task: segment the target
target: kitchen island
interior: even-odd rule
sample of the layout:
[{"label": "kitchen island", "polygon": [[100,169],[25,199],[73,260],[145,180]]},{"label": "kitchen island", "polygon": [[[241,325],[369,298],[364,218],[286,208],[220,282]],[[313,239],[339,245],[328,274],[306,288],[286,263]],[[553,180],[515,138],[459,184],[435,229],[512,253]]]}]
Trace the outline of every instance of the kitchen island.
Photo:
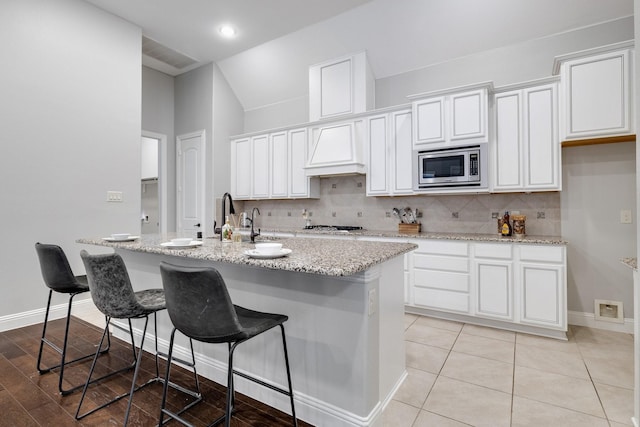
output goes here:
[{"label": "kitchen island", "polygon": [[[405,378],[403,274],[405,269],[402,255],[416,248],[415,244],[321,239],[289,238],[278,239],[292,254],[278,259],[254,259],[244,253],[255,246],[249,243],[223,243],[214,239],[204,239],[202,246],[174,250],[160,245],[175,235],[155,235],[128,242],[108,242],[100,238],[79,239],[78,243],[110,247],[122,256],[126,264],[135,290],[161,287],[159,265],[161,261],[187,266],[214,266],[225,278],[233,303],[257,310],[284,314],[290,317],[285,324],[297,413],[300,419],[319,426],[366,426],[381,425],[381,412]],[[282,387],[287,383],[278,331],[270,331],[240,346],[236,354],[236,367]],[[226,346],[194,342],[199,373],[222,384],[226,384]],[[285,412],[290,411],[287,397],[237,377],[236,390]],[[172,325],[166,312],[161,312],[158,318],[158,333],[161,349],[166,349]],[[188,340],[179,336],[176,349],[178,358],[189,359]],[[126,335],[114,329],[116,335],[126,340]],[[98,250],[94,247],[86,249],[94,254]]]}]

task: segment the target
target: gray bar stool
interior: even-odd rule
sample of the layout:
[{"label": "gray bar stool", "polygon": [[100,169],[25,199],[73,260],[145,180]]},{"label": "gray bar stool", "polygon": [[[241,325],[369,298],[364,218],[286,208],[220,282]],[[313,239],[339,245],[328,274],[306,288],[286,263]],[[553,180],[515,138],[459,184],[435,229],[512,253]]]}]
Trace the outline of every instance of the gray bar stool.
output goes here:
[{"label": "gray bar stool", "polygon": [[[86,276],[75,276],[72,271],[67,258],[61,247],[51,244],[38,243],[35,246],[39,261],[44,282],[49,289],[49,293],[37,360],[37,369],[40,375],[59,368],[59,380],[58,387],[61,394],[66,395],[83,387],[84,383],[67,389],[63,389],[64,372],[65,366],[94,356],[94,352],[71,360],[67,360],[67,352],[72,304],[75,296],[89,291]],[[69,295],[65,329],[62,349],[46,337],[46,333],[53,291]],[[58,365],[47,367],[42,367],[42,358],[44,343],[60,354],[61,358]],[[101,354],[108,352],[110,345],[110,338],[108,338],[107,347],[98,351]]]},{"label": "gray bar stool", "polygon": [[[117,253],[109,254],[91,255],[83,250],[81,256],[87,273],[88,283],[93,301],[97,308],[105,315],[107,320],[100,346],[108,334],[111,319],[127,319],[129,326],[128,331],[130,335],[133,355],[133,361],[130,365],[95,380],[91,380],[100,351],[95,353],[91,368],[81,396],[75,416],[77,420],[81,419],[125,397],[129,398],[123,426],[127,425],[134,393],[147,385],[157,382],[164,382],[159,373],[158,356],[164,355],[158,352],[157,324],[156,313],[166,308],[164,291],[160,289],[151,289],[134,292],[123,260]],[[105,403],[80,415],[81,408],[89,386],[92,383],[130,369],[134,369],[130,391],[120,395]],[[155,338],[155,364],[156,376],[141,385],[136,385],[136,381],[141,365],[144,343],[150,314],[154,314]],[[145,319],[140,345],[140,349],[136,352],[133,330],[131,319],[141,318]],[[198,391],[194,392],[178,387],[182,391],[187,393],[198,400],[184,408],[183,411],[199,401],[201,397],[197,376],[194,374]],[[196,365],[192,348],[192,362],[179,361],[190,366]]]},{"label": "gray bar stool", "polygon": [[[290,398],[293,425],[297,426],[288,356],[283,323],[289,319],[286,315],[257,312],[233,304],[231,300],[225,283],[219,272],[211,267],[181,267],[162,262],[160,266],[162,281],[165,292],[167,309],[174,327],[171,334],[169,349],[169,358],[171,357],[176,329],[189,338],[206,343],[228,343],[228,362],[226,408],[225,415],[213,421],[210,425],[216,425],[224,420],[227,427],[231,426],[231,419],[235,399],[233,374],[238,375],[285,395]],[[238,345],[278,325],[281,330],[288,385],[288,391],[233,369],[233,354]],[[186,420],[166,409],[167,385],[169,381],[171,364],[167,365],[160,417],[160,424],[164,423],[163,419],[165,414],[188,426],[192,426]]]}]

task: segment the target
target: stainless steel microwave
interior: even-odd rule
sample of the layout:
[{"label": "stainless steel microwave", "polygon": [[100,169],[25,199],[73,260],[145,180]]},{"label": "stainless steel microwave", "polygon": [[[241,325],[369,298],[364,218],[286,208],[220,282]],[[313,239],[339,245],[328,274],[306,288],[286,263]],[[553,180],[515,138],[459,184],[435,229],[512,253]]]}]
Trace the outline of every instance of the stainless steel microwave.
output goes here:
[{"label": "stainless steel microwave", "polygon": [[413,186],[415,191],[422,191],[430,189],[447,188],[475,188],[480,189],[487,188],[488,179],[487,156],[487,144],[476,144],[474,145],[426,150],[415,150],[413,158]]}]

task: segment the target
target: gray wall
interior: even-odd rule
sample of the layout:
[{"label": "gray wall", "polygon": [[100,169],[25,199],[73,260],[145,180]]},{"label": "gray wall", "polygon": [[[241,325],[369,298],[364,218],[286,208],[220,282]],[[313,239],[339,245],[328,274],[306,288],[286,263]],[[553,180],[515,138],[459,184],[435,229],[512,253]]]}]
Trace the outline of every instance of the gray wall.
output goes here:
[{"label": "gray wall", "polygon": [[[3,2],[0,17],[0,55],[4,58],[0,83],[0,137],[2,141],[0,197],[3,201],[0,217],[5,244],[0,247],[0,281],[4,289],[0,301],[0,317],[40,308],[45,305],[47,293],[40,272],[34,246],[36,241],[60,244],[67,253],[74,270],[78,274],[84,271],[79,255],[80,246],[74,240],[84,236],[104,236],[116,232],[140,233],[140,223],[141,33],[140,29],[87,3],[74,0],[12,0]],[[123,191],[123,203],[108,203],[105,196],[108,190]],[[67,299],[56,297],[56,303]]]},{"label": "gray wall", "polygon": [[216,65],[208,64],[176,77],[175,82],[175,122],[176,136],[204,129],[206,133],[206,146],[205,150],[206,162],[205,205],[204,232],[205,236],[213,234],[213,221],[216,216],[215,199],[221,197],[225,192],[230,190],[230,149],[229,136],[242,132],[243,112],[240,104]]},{"label": "gray wall", "polygon": [[175,231],[176,215],[175,158],[174,107],[174,78],[158,71],[142,66],[142,130],[166,135],[167,139],[167,176],[163,177],[167,186],[168,199],[167,204],[167,231]]},{"label": "gray wall", "polygon": [[636,224],[620,224],[620,209],[636,210],[635,189],[636,179],[635,142],[613,144],[563,148],[563,189],[561,196],[562,235],[568,240],[568,292],[569,310],[580,312],[594,312],[594,299],[622,301],[624,305],[624,317],[633,318],[633,288],[631,271],[620,262],[620,258],[636,256]]}]

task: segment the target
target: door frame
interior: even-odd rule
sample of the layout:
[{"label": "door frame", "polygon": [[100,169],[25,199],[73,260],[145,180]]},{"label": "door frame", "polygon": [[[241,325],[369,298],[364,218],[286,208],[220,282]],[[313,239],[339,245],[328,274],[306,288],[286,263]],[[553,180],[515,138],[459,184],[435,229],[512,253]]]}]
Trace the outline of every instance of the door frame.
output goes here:
[{"label": "door frame", "polygon": [[200,136],[200,163],[202,172],[199,177],[201,190],[199,195],[200,201],[200,208],[201,224],[200,228],[204,235],[204,231],[208,229],[209,224],[207,220],[206,211],[206,190],[205,186],[206,180],[206,130],[202,129],[197,131],[187,133],[176,136],[176,222],[175,226],[177,233],[182,231],[180,224],[181,215],[180,190],[181,185],[180,178],[182,170],[181,153],[181,149],[182,141]]},{"label": "door frame", "polygon": [[167,161],[168,157],[168,151],[167,136],[159,133],[143,130],[142,129],[141,136],[158,140],[158,156],[159,160],[158,171],[159,223],[159,230],[161,234],[166,234],[168,225],[168,187],[167,183],[168,173]]}]

